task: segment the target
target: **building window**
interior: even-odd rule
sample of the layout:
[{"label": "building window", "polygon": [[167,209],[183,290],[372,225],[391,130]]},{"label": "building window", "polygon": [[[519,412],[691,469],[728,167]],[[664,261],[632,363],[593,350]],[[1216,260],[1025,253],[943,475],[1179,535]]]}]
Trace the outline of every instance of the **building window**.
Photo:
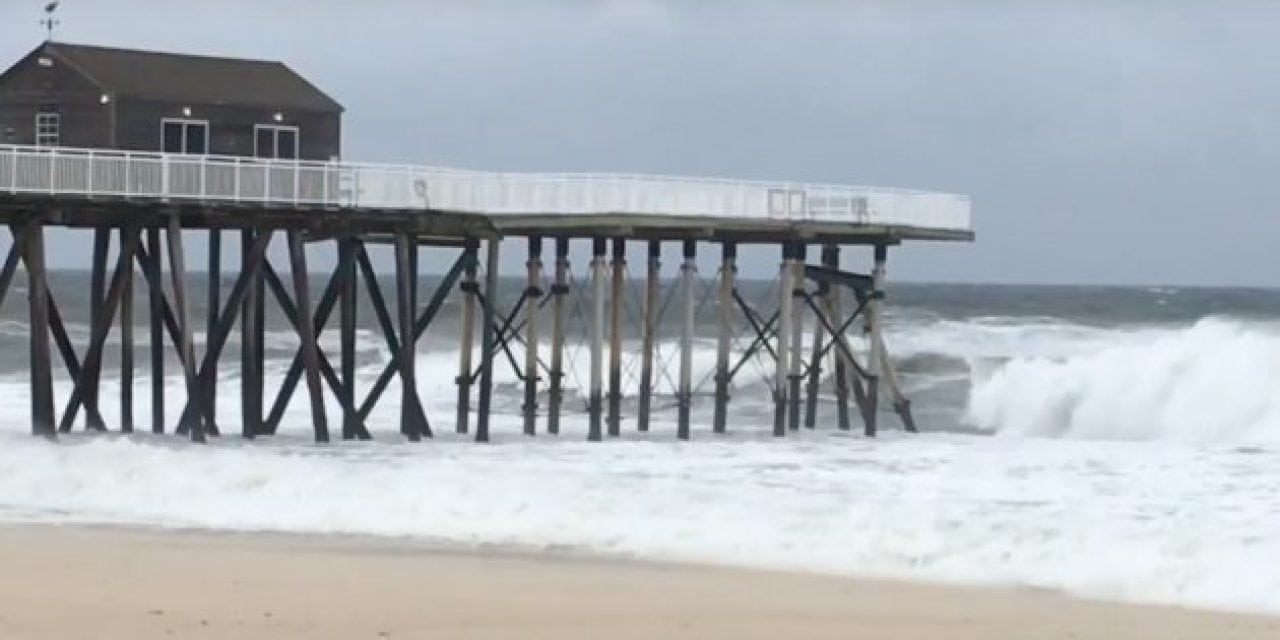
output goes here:
[{"label": "building window", "polygon": [[269,125],[255,125],[255,155],[260,158],[283,159],[297,159],[299,152],[299,129],[295,126]]},{"label": "building window", "polygon": [[161,150],[166,153],[203,155],[208,153],[209,131],[208,121],[171,118],[162,119],[162,139]]},{"label": "building window", "polygon": [[55,147],[60,145],[60,114],[52,112],[42,112],[36,114],[35,124],[36,126],[36,145],[42,147]]}]

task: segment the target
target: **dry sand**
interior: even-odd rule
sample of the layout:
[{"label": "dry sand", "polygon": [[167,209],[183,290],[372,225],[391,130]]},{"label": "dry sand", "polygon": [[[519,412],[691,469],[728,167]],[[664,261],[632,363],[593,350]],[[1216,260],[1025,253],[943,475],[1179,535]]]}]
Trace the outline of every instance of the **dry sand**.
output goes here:
[{"label": "dry sand", "polygon": [[368,638],[770,638],[945,638],[958,640],[1004,638],[1280,638],[1280,619],[1090,602],[1041,591],[940,587],[706,567],[506,554],[464,554],[435,551],[412,544],[325,537],[154,532],[95,528],[34,526],[0,529],[0,638],[28,639],[265,638],[349,639]]}]

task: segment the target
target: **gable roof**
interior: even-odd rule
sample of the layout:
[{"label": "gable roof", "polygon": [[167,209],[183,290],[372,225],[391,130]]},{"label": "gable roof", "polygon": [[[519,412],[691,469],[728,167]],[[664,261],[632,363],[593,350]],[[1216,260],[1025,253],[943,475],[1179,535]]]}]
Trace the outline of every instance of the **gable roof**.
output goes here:
[{"label": "gable roof", "polygon": [[105,91],[121,96],[167,101],[292,109],[340,113],[343,107],[286,65],[278,62],[202,56],[121,49],[53,42],[42,44],[43,51],[77,68]]}]

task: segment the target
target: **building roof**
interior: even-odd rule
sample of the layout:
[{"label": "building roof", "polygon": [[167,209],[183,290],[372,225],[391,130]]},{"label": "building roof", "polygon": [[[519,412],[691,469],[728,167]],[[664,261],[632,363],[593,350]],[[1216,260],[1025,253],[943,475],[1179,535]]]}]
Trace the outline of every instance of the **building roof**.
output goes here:
[{"label": "building roof", "polygon": [[325,112],[342,112],[342,106],[283,63],[278,62],[190,55],[110,48],[54,42],[42,44],[45,52],[77,68],[106,91],[119,96],[168,101],[243,106],[257,106]]}]

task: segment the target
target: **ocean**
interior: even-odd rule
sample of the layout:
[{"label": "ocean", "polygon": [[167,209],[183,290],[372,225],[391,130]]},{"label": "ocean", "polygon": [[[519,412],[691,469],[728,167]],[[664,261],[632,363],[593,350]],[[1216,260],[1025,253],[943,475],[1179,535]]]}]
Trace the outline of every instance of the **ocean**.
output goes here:
[{"label": "ocean", "polygon": [[[871,440],[835,429],[835,405],[825,387],[816,428],[774,440],[767,361],[745,364],[734,387],[728,436],[714,437],[709,428],[715,338],[714,295],[700,295],[693,442],[676,442],[672,396],[678,329],[674,310],[664,324],[653,431],[635,433],[633,395],[624,400],[623,438],[599,444],[585,443],[584,398],[587,356],[580,317],[571,324],[565,428],[561,436],[521,436],[519,381],[499,357],[493,444],[480,447],[453,433],[457,306],[453,299],[419,346],[418,384],[436,439],[411,445],[398,436],[398,385],[393,384],[368,423],[376,442],[313,445],[306,397],[298,393],[277,437],[248,442],[227,435],[201,448],[174,437],[71,434],[55,445],[29,437],[26,313],[21,275],[0,312],[0,427],[0,521],[82,523],[410,537],[452,547],[541,549],[967,584],[1025,585],[1098,598],[1280,613],[1280,456],[1280,291],[1247,289],[891,284],[886,339],[923,433],[903,434],[885,402],[881,437]],[[87,336],[86,273],[53,273],[52,286],[76,341]],[[219,388],[219,421],[226,433],[239,432],[239,352],[233,338],[224,355]],[[362,396],[389,356],[367,309],[362,309],[358,356]],[[268,400],[297,346],[281,317],[268,321]],[[119,340],[109,346],[103,384],[103,415],[118,426]],[[149,431],[146,330],[137,333],[136,424]],[[178,367],[170,360],[166,381],[171,422],[182,394]],[[634,394],[639,349],[629,338],[623,368],[628,393]],[[771,283],[743,283],[743,296],[769,306]],[[639,286],[627,293],[629,336],[637,335]],[[192,277],[194,317],[203,317],[203,280]],[[55,395],[64,402],[71,385],[59,372]],[[138,288],[136,316],[146,317],[145,290]],[[329,333],[321,346],[337,351],[336,334]],[[504,281],[509,300],[522,286]],[[329,397],[330,422],[340,415]]]}]

